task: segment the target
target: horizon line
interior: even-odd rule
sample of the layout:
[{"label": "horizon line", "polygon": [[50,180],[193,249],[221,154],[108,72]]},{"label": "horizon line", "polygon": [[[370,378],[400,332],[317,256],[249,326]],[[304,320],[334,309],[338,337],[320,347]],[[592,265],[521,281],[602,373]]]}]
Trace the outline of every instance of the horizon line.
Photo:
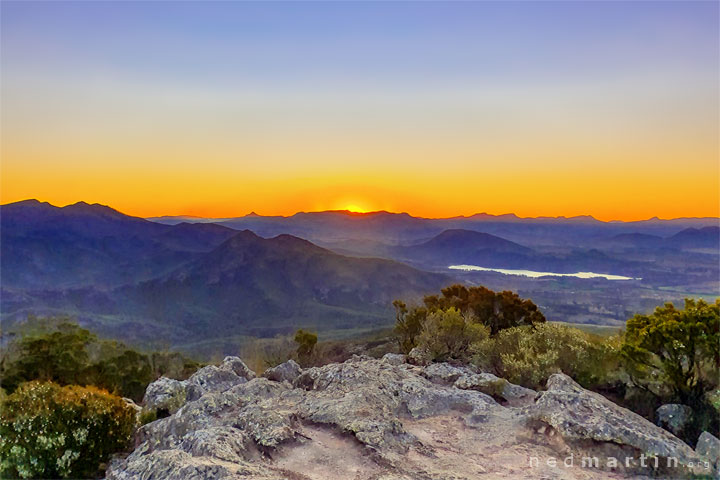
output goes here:
[{"label": "horizon line", "polygon": [[147,220],[181,218],[211,220],[204,223],[215,223],[255,216],[267,218],[289,218],[301,214],[326,213],[339,213],[351,216],[362,217],[380,214],[399,215],[404,215],[414,218],[428,220],[470,219],[481,216],[498,218],[503,217],[510,217],[520,220],[562,220],[585,219],[602,223],[631,223],[653,221],[700,220],[720,220],[720,216],[688,216],[665,218],[654,216],[637,220],[601,220],[590,214],[567,216],[561,215],[555,216],[543,215],[522,217],[512,212],[499,214],[495,214],[484,212],[479,212],[469,215],[456,215],[444,217],[433,217],[417,216],[407,212],[396,212],[385,210],[379,210],[362,212],[340,209],[332,209],[308,211],[301,210],[289,215],[272,215],[258,214],[254,210],[243,215],[224,217],[208,217],[193,215],[174,214],[170,215],[139,216],[123,212],[109,205],[98,203],[89,203],[82,200],[61,206],[53,204],[48,201],[42,201],[35,198],[29,198],[22,200],[0,204],[0,207],[23,203],[31,203],[46,204],[55,208],[62,209],[78,205],[98,206],[108,208],[124,215]]}]

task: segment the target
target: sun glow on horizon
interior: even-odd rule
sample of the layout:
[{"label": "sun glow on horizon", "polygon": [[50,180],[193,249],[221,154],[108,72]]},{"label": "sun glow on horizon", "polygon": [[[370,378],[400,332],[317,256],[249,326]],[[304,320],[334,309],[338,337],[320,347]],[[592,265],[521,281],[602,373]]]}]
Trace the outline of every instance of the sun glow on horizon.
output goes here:
[{"label": "sun glow on horizon", "polygon": [[360,206],[356,204],[348,204],[343,207],[342,210],[345,210],[354,213],[366,213],[370,212],[370,210]]}]

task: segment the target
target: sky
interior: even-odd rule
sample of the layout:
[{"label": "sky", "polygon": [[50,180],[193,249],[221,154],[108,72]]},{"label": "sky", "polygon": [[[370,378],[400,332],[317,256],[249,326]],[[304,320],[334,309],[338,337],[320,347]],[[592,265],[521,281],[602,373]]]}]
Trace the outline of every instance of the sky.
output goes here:
[{"label": "sky", "polygon": [[105,2],[4,2],[0,3],[1,102],[0,201],[6,203],[31,198],[62,205],[81,201],[106,204],[135,216],[188,215],[229,218],[253,211],[270,216],[329,209],[387,210],[429,217],[512,212],[522,216],[591,215],[607,221],[720,215],[719,2]]}]

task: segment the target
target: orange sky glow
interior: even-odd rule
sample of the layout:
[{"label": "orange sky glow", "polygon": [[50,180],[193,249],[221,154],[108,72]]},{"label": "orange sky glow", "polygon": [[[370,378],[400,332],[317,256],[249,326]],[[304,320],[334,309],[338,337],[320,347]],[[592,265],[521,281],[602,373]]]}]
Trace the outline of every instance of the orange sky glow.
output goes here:
[{"label": "orange sky glow", "polygon": [[514,213],[522,217],[591,215],[602,220],[720,216],[720,112],[717,3],[548,2],[500,4],[495,2],[300,4],[278,8],[251,2],[75,2],[6,2],[2,6],[2,122],[0,152],[0,203],[36,198],[59,206],[82,201],[107,205],[136,216],[189,215],[222,218],[247,214],[290,215],[296,212],[351,208],[357,211],[385,210],[427,217]]}]

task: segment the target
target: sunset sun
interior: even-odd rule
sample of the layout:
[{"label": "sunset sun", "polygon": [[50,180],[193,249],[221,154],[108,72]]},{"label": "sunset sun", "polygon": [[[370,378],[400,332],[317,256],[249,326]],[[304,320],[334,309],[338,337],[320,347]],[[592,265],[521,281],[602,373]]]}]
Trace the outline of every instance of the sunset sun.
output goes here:
[{"label": "sunset sun", "polygon": [[356,204],[347,204],[349,205],[345,205],[342,209],[350,212],[357,213],[365,213],[369,212],[369,210],[360,206]]}]

